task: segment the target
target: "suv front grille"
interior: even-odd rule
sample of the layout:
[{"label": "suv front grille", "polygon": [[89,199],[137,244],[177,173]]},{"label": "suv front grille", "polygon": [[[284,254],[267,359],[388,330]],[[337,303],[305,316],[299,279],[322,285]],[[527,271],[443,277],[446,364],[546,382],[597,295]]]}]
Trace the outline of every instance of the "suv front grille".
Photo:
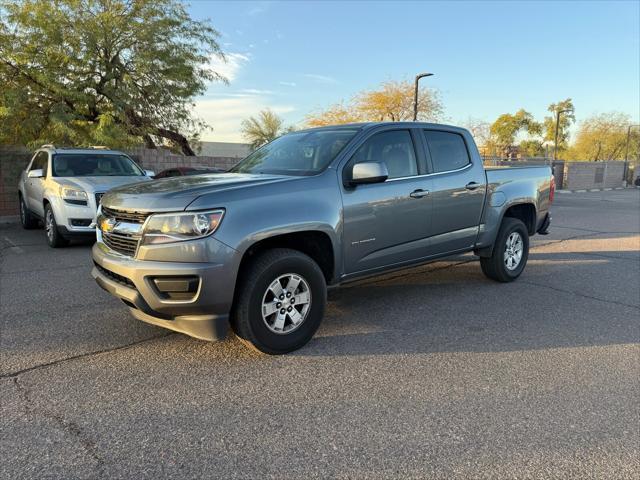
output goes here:
[{"label": "suv front grille", "polygon": [[104,192],[98,192],[100,193],[95,193],[95,196],[96,208],[98,208],[100,204],[102,198],[104,194]]}]

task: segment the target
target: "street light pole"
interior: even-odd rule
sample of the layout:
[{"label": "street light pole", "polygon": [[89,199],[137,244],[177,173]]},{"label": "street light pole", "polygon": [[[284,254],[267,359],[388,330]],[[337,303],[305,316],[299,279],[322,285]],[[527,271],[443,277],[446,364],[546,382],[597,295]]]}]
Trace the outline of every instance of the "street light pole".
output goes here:
[{"label": "street light pole", "polygon": [[565,113],[569,111],[569,110],[564,109],[566,110],[561,110],[557,111],[556,116],[555,134],[553,159],[555,162],[557,155],[558,138],[559,128],[559,123],[560,115],[561,113]]},{"label": "street light pole", "polygon": [[418,109],[418,89],[419,81],[420,79],[426,77],[434,75],[431,73],[421,73],[416,76],[415,79],[414,105],[414,109],[413,122],[417,121]]}]

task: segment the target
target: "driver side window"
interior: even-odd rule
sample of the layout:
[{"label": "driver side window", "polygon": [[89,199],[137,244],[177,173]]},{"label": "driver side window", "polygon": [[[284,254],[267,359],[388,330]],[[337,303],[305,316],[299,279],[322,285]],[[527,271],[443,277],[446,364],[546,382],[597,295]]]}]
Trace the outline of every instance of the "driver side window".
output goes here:
[{"label": "driver side window", "polygon": [[388,179],[416,176],[418,174],[418,170],[414,147],[411,135],[408,130],[395,130],[378,133],[372,136],[358,149],[352,158],[352,165],[364,162],[385,162],[389,173]]}]

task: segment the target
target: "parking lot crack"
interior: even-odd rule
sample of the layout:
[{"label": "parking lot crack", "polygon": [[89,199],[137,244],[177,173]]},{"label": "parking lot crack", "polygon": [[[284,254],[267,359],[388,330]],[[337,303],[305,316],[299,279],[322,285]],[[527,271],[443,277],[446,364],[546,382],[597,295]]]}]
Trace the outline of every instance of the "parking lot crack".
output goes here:
[{"label": "parking lot crack", "polygon": [[98,452],[97,445],[77,423],[67,420],[62,416],[44,408],[37,408],[33,403],[30,389],[16,376],[13,381],[23,405],[25,414],[28,419],[38,415],[52,421],[56,427],[75,442],[79,444],[88,456],[95,462],[97,472],[97,478],[102,478],[104,475],[104,468],[105,462]]},{"label": "parking lot crack", "polygon": [[625,303],[612,300],[603,299],[603,298],[585,294],[553,286],[538,283],[525,280],[518,280],[522,283],[540,287],[553,290],[560,293],[566,293],[574,295],[593,300],[599,301],[605,303],[617,305],[635,309],[640,311],[640,307],[635,305]]},{"label": "parking lot crack", "polygon": [[36,365],[20,370],[12,372],[0,374],[0,379],[7,378],[16,378],[21,375],[26,373],[76,360],[123,350],[133,347],[140,344],[166,337],[174,334],[174,332],[167,332],[162,334],[140,340],[123,345],[101,350],[89,352],[56,360],[54,361]]}]

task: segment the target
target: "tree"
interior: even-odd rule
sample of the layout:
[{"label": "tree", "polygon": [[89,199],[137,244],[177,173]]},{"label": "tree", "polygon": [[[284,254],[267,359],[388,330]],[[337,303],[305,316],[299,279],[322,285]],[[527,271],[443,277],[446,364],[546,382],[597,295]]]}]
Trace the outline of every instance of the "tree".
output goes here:
[{"label": "tree", "polygon": [[0,0],[0,113],[0,142],[31,145],[48,142],[78,145],[100,143],[117,147],[143,141],[147,147],[154,149],[157,141],[179,149],[185,154],[194,155],[188,137],[201,130],[207,125],[191,116],[192,99],[206,90],[207,82],[226,79],[206,66],[212,55],[224,56],[217,41],[218,32],[204,21],[193,20],[178,0],[7,0]]},{"label": "tree", "polygon": [[[306,121],[307,125],[315,126],[370,121],[408,121],[413,119],[414,86],[412,82],[406,81],[388,81],[382,83],[378,89],[363,91],[357,94],[346,104],[342,102],[332,105],[325,110],[313,113],[307,116]],[[419,89],[418,100],[418,120],[425,121],[437,121],[443,116],[443,108],[442,103],[437,92],[424,86]]]},{"label": "tree", "polygon": [[[592,116],[580,123],[575,143],[563,157],[578,160],[598,161],[613,160],[625,160],[625,155],[628,129],[631,122],[631,116],[620,112],[610,112]],[[629,145],[629,159],[637,161],[640,150],[640,132],[632,127]]]},{"label": "tree", "polygon": [[555,141],[555,135],[557,114],[562,111],[559,118],[558,127],[558,144],[556,148],[558,153],[567,148],[569,137],[569,128],[575,121],[575,110],[571,98],[549,105],[548,110],[553,115],[544,118],[544,141],[554,143]]},{"label": "tree", "polygon": [[250,117],[242,122],[241,129],[243,137],[250,143],[252,148],[256,149],[283,134],[292,131],[293,127],[283,128],[283,119],[269,109],[265,109],[260,112],[257,117]]},{"label": "tree", "polygon": [[537,139],[528,139],[520,142],[518,146],[519,153],[524,157],[540,157],[545,156],[545,149],[543,144],[544,143]]},{"label": "tree", "polygon": [[535,121],[532,115],[523,109],[521,109],[514,114],[503,114],[498,117],[495,122],[491,125],[490,130],[491,138],[501,153],[506,154],[513,147],[517,136],[520,132],[524,131],[531,135],[540,135],[542,131],[541,125]]}]

